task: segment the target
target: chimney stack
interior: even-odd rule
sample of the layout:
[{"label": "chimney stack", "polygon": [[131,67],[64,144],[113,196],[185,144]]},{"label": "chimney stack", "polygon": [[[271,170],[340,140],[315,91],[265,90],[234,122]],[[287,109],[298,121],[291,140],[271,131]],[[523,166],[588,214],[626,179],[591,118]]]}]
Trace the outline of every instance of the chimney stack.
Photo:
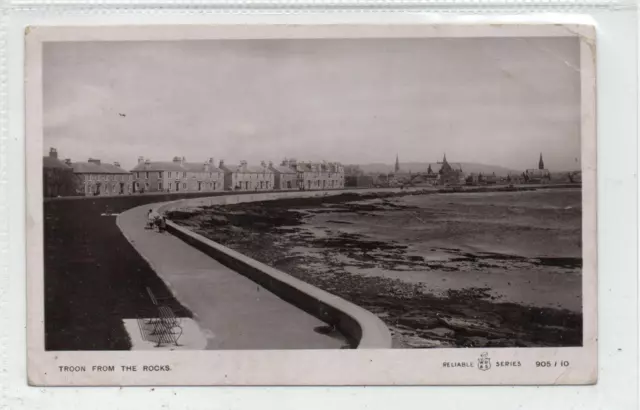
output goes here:
[{"label": "chimney stack", "polygon": [[58,157],[57,151],[56,148],[51,147],[49,153],[49,157],[57,159]]},{"label": "chimney stack", "polygon": [[147,158],[145,161],[145,165],[150,165],[150,159]]},{"label": "chimney stack", "polygon": [[185,161],[186,163],[186,158],[183,156],[181,159],[180,163],[182,164],[180,165],[184,164]]},{"label": "chimney stack", "polygon": [[101,163],[100,159],[96,159],[90,158],[88,160],[89,163],[92,163],[96,165],[100,165]]},{"label": "chimney stack", "polygon": [[67,158],[68,159],[64,159],[66,160],[64,161],[66,165],[71,166],[72,164],[71,159]]},{"label": "chimney stack", "polygon": [[212,157],[210,157],[208,161],[210,165],[211,164],[214,164],[214,158]]},{"label": "chimney stack", "polygon": [[175,162],[179,162],[181,161],[180,157],[176,156],[174,156],[172,161]]},{"label": "chimney stack", "polygon": [[263,159],[261,162],[261,166],[264,168],[266,168],[266,163]]},{"label": "chimney stack", "polygon": [[120,163],[116,161],[113,165],[117,167],[120,167]]},{"label": "chimney stack", "polygon": [[219,168],[222,168],[224,165],[224,160],[221,159],[219,162]]},{"label": "chimney stack", "polygon": [[144,157],[140,156],[138,158],[138,164],[143,163],[144,161]]}]

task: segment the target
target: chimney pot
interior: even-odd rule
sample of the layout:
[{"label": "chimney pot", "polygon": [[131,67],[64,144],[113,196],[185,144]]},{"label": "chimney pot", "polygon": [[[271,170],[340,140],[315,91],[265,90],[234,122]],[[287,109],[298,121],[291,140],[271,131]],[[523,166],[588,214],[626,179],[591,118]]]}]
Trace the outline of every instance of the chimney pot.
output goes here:
[{"label": "chimney pot", "polygon": [[58,156],[56,148],[51,147],[49,152],[49,156],[53,158],[58,158]]},{"label": "chimney pot", "polygon": [[71,163],[71,159],[68,158],[64,160],[65,164],[71,166],[72,162]]}]

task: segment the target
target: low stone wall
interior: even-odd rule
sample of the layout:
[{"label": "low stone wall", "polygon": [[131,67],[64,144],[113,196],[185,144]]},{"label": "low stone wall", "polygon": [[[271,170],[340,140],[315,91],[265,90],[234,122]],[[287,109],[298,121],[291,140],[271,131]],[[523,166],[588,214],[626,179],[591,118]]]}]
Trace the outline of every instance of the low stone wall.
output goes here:
[{"label": "low stone wall", "polygon": [[[392,340],[389,330],[379,318],[370,312],[337,296],[329,293],[211,240],[171,221],[167,221],[167,231],[241,274],[249,278],[283,299],[330,325],[334,325],[349,341],[353,348],[392,348]],[[341,194],[349,191],[341,190],[337,191],[320,192],[316,191],[303,192],[260,193],[245,195],[232,195],[221,197],[187,199],[160,204],[156,208],[159,213],[180,209],[255,201],[273,200],[290,197],[305,197]],[[363,189],[354,192],[362,193]]]}]

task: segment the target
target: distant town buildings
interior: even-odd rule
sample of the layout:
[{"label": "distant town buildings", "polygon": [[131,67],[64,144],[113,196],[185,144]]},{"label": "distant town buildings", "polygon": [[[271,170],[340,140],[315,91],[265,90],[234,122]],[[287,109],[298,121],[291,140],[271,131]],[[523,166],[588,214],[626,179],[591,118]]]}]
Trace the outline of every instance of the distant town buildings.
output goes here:
[{"label": "distant town buildings", "polygon": [[548,169],[545,168],[542,153],[540,153],[538,165],[538,169],[527,169],[523,174],[523,178],[526,183],[548,183],[551,179],[551,175]]},{"label": "distant town buildings", "polygon": [[462,169],[460,165],[453,166],[447,162],[446,155],[444,153],[443,160],[440,164],[441,166],[438,172],[439,176],[439,185],[456,185],[461,184],[464,180],[464,174]]},{"label": "distant town buildings", "polygon": [[460,164],[449,163],[445,154],[442,161],[434,164],[428,164],[427,172],[415,172],[402,170],[399,161],[398,156],[396,156],[396,163],[394,167],[394,172],[385,176],[378,175],[374,184],[382,187],[384,183],[388,186],[424,186],[447,185],[457,185],[465,183],[465,176]]},{"label": "distant town buildings", "polygon": [[373,187],[375,183],[374,182],[374,177],[370,175],[353,175],[349,176],[345,176],[345,187],[353,187],[366,188]]},{"label": "distant town buildings", "polygon": [[135,193],[156,192],[214,192],[223,190],[224,178],[223,171],[214,165],[213,158],[200,162],[187,162],[185,157],[176,156],[170,161],[152,161],[139,156],[137,165],[131,171],[133,178],[133,189]]},{"label": "distant town buildings", "polygon": [[[251,165],[245,160],[236,165],[226,164],[222,159],[216,167],[213,157],[201,162],[187,162],[185,157],[176,156],[170,161],[152,161],[139,156],[137,164],[131,171],[126,171],[116,162],[112,164],[102,163],[100,159],[89,158],[87,162],[60,161],[56,148],[51,148],[48,156],[43,157],[43,188],[45,197],[80,195],[88,196],[164,192],[188,192],[322,190],[350,187],[362,188],[375,187],[475,185],[491,185],[501,183],[548,183],[551,179],[551,174],[545,166],[541,152],[537,169],[528,169],[521,173],[499,177],[494,173],[464,173],[461,164],[449,163],[445,153],[441,162],[428,164],[427,172],[415,172],[403,170],[397,153],[392,172],[385,174],[365,174],[358,165],[343,165],[337,162],[323,162],[300,161],[284,158],[277,167],[271,162],[261,161],[259,165]],[[581,182],[580,171],[564,175],[571,182]]]}]

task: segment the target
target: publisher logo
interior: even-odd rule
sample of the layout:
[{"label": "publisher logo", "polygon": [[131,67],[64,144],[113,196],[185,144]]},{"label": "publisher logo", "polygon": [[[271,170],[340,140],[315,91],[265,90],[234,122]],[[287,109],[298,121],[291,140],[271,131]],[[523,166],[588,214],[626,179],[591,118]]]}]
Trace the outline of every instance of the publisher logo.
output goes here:
[{"label": "publisher logo", "polygon": [[484,354],[483,352],[478,360],[478,366],[479,370],[485,371],[490,369],[491,367],[491,360],[488,356],[488,353],[484,352]]}]

